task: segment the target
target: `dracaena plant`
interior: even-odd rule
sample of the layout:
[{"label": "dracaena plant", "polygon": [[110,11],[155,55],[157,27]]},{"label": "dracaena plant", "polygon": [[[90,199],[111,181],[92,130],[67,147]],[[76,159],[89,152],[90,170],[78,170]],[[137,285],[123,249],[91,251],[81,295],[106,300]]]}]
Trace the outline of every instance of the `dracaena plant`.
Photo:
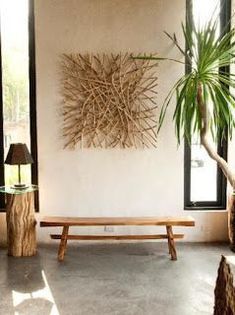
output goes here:
[{"label": "dracaena plant", "polygon": [[[224,34],[218,37],[217,30],[217,21],[212,18],[202,27],[196,27],[193,22],[186,22],[186,25],[182,25],[183,36],[187,47],[187,51],[180,46],[175,34],[172,35],[165,32],[174,44],[177,49],[184,55],[185,61],[190,67],[190,71],[181,77],[174,85],[167,96],[162,106],[159,118],[158,132],[160,130],[164,121],[168,106],[170,105],[172,98],[175,98],[175,109],[173,117],[177,138],[179,145],[182,139],[184,139],[191,143],[192,136],[196,135],[200,137],[201,144],[206,150],[211,158],[216,161],[234,190],[235,190],[235,175],[233,171],[226,161],[218,154],[213,143],[219,141],[228,134],[231,139],[235,123],[235,97],[233,91],[235,87],[235,75],[227,72],[228,67],[235,62],[235,32],[234,27]],[[182,63],[182,60],[175,60],[167,58],[159,58],[150,56],[136,57],[137,58],[146,58],[154,60],[169,60]]]}]

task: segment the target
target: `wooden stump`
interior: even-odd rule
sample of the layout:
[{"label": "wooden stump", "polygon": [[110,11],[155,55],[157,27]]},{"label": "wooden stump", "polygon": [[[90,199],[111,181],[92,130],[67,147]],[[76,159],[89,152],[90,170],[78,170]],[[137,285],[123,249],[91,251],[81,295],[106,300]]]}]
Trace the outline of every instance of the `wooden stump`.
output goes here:
[{"label": "wooden stump", "polygon": [[224,256],[222,256],[222,257],[218,271],[218,275],[216,283],[215,291],[215,298],[214,315],[235,315],[235,291],[233,285],[233,276],[231,272],[229,264],[228,265]]},{"label": "wooden stump", "polygon": [[231,195],[229,199],[228,206],[228,227],[229,237],[230,245],[230,249],[235,252],[235,196],[233,195]]},{"label": "wooden stump", "polygon": [[7,194],[6,218],[7,222],[7,233],[8,251],[8,255],[17,257],[24,256],[32,256],[36,254],[36,225],[34,203],[34,192],[26,192],[28,193],[16,194]]}]

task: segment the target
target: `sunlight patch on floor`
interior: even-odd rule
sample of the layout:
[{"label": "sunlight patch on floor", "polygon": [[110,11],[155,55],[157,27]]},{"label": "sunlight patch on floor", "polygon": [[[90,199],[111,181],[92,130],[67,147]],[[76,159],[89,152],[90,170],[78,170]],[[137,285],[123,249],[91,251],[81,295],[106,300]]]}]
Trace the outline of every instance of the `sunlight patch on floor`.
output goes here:
[{"label": "sunlight patch on floor", "polygon": [[55,315],[59,315],[59,312],[54,299],[50,288],[44,271],[42,269],[42,278],[45,284],[44,288],[39,290],[28,293],[23,293],[13,290],[12,289],[12,294],[13,304],[15,311],[14,310],[14,315],[19,315],[23,313],[20,311],[21,307],[26,307],[26,304],[28,308],[32,307],[32,309],[36,303],[37,305],[40,300],[40,304],[47,304],[48,310],[48,311],[51,311],[46,314]]}]

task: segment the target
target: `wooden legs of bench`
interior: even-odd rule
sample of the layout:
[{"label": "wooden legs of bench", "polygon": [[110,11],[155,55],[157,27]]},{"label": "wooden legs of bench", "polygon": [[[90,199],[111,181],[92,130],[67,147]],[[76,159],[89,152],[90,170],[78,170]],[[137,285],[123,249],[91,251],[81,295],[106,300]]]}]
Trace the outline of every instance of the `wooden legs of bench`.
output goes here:
[{"label": "wooden legs of bench", "polygon": [[167,235],[152,235],[137,237],[139,236],[128,236],[130,237],[124,236],[90,236],[84,235],[80,236],[76,235],[68,235],[69,230],[69,226],[65,225],[63,228],[62,235],[51,235],[52,238],[57,239],[61,239],[58,252],[58,260],[63,262],[66,249],[68,239],[86,240],[109,239],[149,239],[166,238],[168,239],[168,243],[169,253],[171,255],[171,259],[173,260],[177,260],[177,255],[175,246],[174,237],[177,238],[182,238],[184,234],[177,234],[173,235],[172,226],[166,226],[166,229]]},{"label": "wooden legs of bench", "polygon": [[62,236],[61,234],[61,239],[58,252],[58,259],[59,261],[63,261],[66,249],[68,236],[69,226],[67,226],[67,225],[63,227]]},{"label": "wooden legs of bench", "polygon": [[168,242],[169,254],[171,255],[171,259],[173,260],[177,260],[177,255],[175,246],[174,237],[172,229],[172,226],[166,226],[166,229],[168,238]]}]

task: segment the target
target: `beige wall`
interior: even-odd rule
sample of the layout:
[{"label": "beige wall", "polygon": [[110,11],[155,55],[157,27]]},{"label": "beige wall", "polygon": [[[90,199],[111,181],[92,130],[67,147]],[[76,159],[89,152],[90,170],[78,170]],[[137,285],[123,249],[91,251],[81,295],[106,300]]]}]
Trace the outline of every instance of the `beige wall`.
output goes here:
[{"label": "beige wall", "polygon": [[[185,0],[36,0],[35,5],[36,39],[37,90],[38,122],[39,178],[41,214],[53,215],[86,216],[184,215],[189,214],[183,210],[183,146],[177,148],[171,116],[172,112],[168,112],[168,117],[159,137],[157,149],[135,150],[110,149],[106,150],[95,149],[70,151],[62,149],[63,143],[60,134],[60,118],[58,113],[60,101],[59,86],[59,65],[60,55],[65,52],[114,52],[127,51],[136,53],[141,52],[157,52],[161,55],[181,58],[176,51],[172,52],[172,46],[163,31],[180,33],[180,22],[184,20],[185,14]],[[223,240],[227,238],[227,212],[201,212],[192,214],[196,220],[196,228],[185,230],[187,241],[200,241]],[[158,104],[162,104],[163,100],[173,83],[183,72],[185,68],[173,63],[163,62],[159,68]],[[48,240],[48,231],[39,230],[39,240]],[[135,232],[135,227],[127,230]],[[115,231],[122,230],[115,227]]]}]

